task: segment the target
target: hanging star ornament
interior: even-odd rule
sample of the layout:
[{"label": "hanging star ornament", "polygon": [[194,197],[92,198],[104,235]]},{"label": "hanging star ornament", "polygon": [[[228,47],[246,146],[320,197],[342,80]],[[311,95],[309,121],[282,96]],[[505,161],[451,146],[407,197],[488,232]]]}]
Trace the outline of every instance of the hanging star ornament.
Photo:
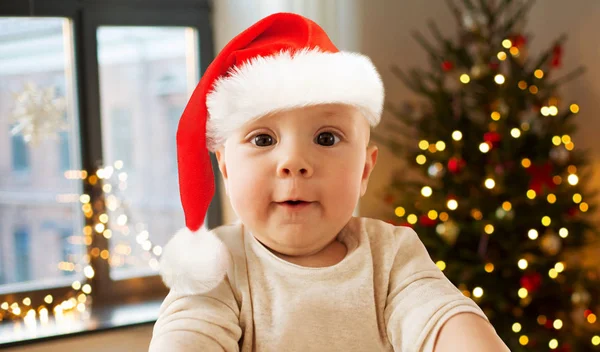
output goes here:
[{"label": "hanging star ornament", "polygon": [[23,136],[25,142],[34,145],[45,139],[57,139],[59,132],[68,130],[68,124],[65,117],[66,107],[66,102],[64,97],[56,97],[54,87],[42,89],[37,87],[36,83],[26,83],[23,91],[14,95],[15,101],[15,106],[9,118],[9,122],[12,126],[11,133],[13,136],[19,134]]}]

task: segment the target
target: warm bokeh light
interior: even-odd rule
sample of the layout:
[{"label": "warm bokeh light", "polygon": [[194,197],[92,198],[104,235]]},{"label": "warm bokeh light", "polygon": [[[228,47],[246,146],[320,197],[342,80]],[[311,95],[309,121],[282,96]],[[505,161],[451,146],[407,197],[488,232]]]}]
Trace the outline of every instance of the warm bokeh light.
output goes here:
[{"label": "warm bokeh light", "polygon": [[520,259],[518,262],[518,266],[521,270],[525,270],[528,266],[528,263],[526,259]]},{"label": "warm bokeh light", "polygon": [[537,239],[539,235],[537,230],[535,229],[530,229],[528,233],[528,237],[532,240],[533,240]]},{"label": "warm bokeh light", "polygon": [[397,207],[395,210],[395,215],[399,217],[403,217],[405,214],[405,209],[402,207]]},{"label": "warm bokeh light", "polygon": [[447,207],[451,210],[456,210],[458,206],[458,202],[456,200],[452,199],[449,199],[447,203]]},{"label": "warm bokeh light", "polygon": [[430,197],[432,195],[432,191],[431,187],[427,186],[426,186],[422,188],[421,193],[424,197]]}]

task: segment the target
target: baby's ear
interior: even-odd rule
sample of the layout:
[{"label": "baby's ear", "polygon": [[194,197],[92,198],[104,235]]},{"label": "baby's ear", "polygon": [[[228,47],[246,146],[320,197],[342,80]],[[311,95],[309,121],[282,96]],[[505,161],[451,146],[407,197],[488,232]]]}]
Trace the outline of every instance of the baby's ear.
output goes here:
[{"label": "baby's ear", "polygon": [[227,195],[229,194],[228,189],[228,185],[227,181],[228,177],[226,164],[225,162],[225,158],[224,147],[221,147],[215,151],[216,159],[217,157],[218,166],[222,176],[225,192]]},{"label": "baby's ear", "polygon": [[215,153],[218,163],[219,168],[224,180],[227,180],[227,169],[225,161],[224,148],[225,147],[221,147],[215,151]]},{"label": "baby's ear", "polygon": [[378,149],[376,145],[372,145],[367,147],[365,164],[364,167],[361,182],[361,198],[366,192],[369,179],[377,160],[378,153]]}]

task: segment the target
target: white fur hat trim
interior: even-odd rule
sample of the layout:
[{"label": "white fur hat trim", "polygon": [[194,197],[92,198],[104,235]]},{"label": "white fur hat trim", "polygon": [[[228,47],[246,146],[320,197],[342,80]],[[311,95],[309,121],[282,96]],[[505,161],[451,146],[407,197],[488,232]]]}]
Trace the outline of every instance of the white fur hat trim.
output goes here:
[{"label": "white fur hat trim", "polygon": [[384,89],[380,75],[369,58],[361,54],[349,52],[323,52],[317,49],[299,51],[293,54],[287,51],[283,51],[277,55],[264,57],[259,56],[232,70],[229,75],[218,79],[214,84],[213,89],[207,96],[208,121],[207,126],[208,148],[213,151],[228,137],[230,133],[247,122],[270,113],[287,109],[320,104],[337,103],[352,105],[358,107],[368,120],[371,126],[375,126],[379,123],[383,109]]},{"label": "white fur hat trim", "polygon": [[164,248],[160,263],[160,274],[167,287],[182,294],[196,294],[210,291],[218,285],[226,276],[231,260],[230,254],[224,243],[213,233],[203,228],[193,233],[187,228],[183,228],[174,235]]}]

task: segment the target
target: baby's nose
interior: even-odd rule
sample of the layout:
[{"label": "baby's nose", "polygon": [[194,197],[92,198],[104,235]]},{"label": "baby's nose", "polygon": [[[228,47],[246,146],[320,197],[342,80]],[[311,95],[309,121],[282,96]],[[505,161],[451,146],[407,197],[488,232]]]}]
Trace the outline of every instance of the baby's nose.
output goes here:
[{"label": "baby's nose", "polygon": [[301,168],[297,170],[290,169],[290,168],[285,167],[281,169],[280,173],[284,176],[290,176],[297,175],[305,176],[309,173],[308,172],[307,168]]},{"label": "baby's nose", "polygon": [[286,153],[283,157],[278,167],[278,177],[292,177],[296,176],[303,177],[311,177],[313,173],[313,168],[311,164],[308,160],[306,156],[299,152],[294,152],[290,153]]}]

